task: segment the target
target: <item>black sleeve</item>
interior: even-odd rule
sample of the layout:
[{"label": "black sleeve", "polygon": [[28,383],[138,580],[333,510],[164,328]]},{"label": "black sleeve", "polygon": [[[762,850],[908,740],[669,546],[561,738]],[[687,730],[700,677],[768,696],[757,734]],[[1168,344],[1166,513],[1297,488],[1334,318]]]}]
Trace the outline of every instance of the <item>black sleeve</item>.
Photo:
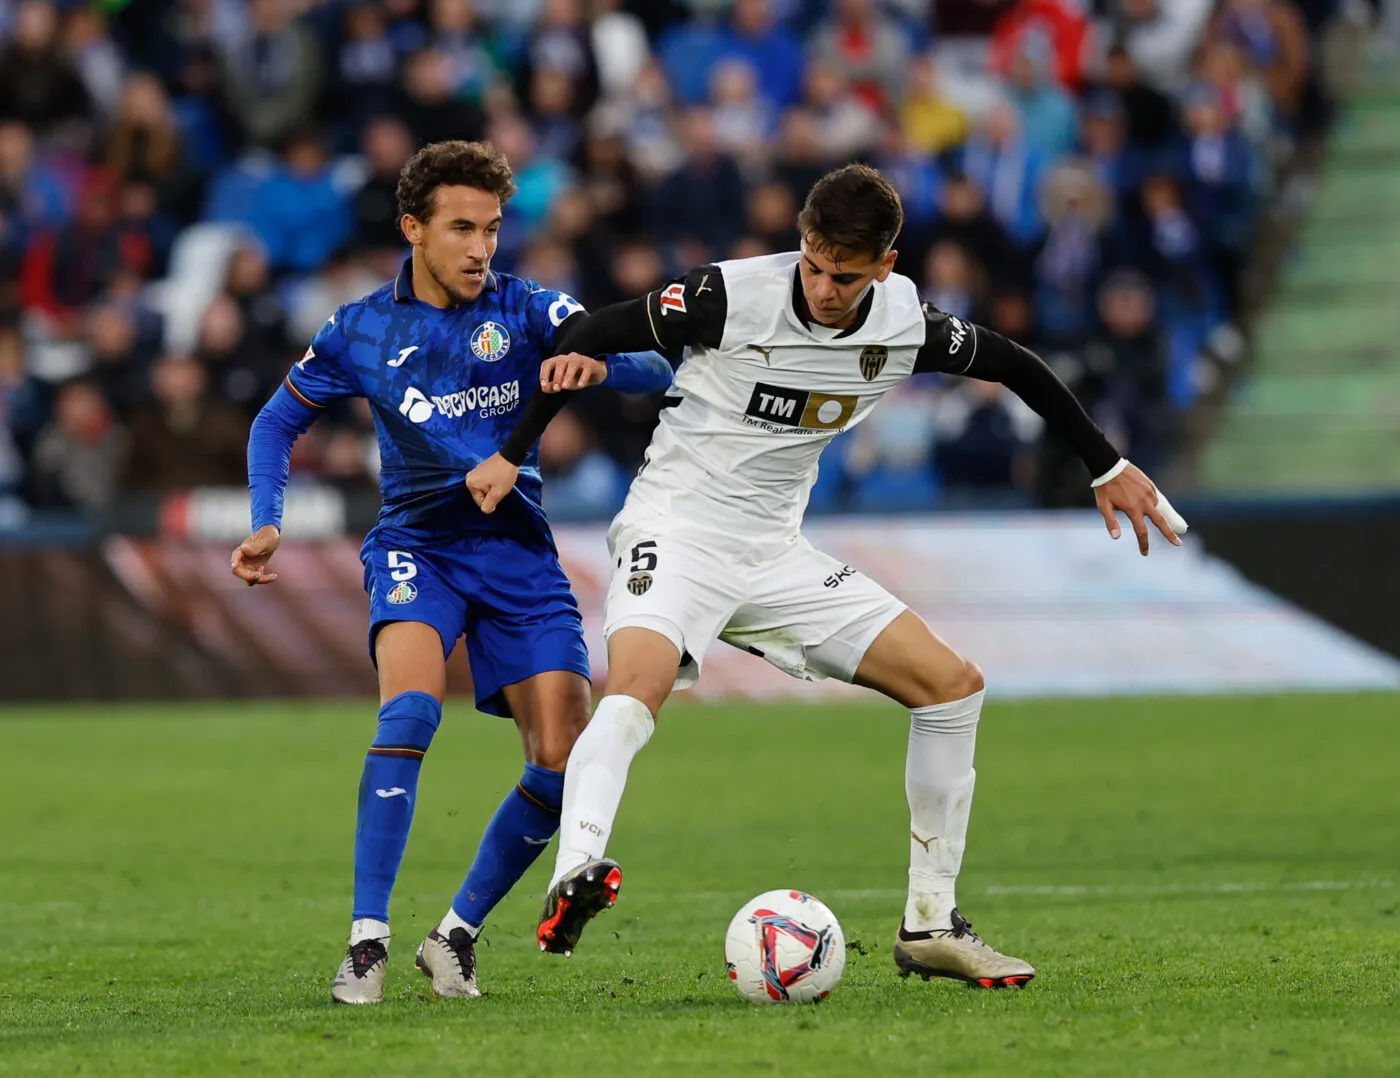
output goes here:
[{"label": "black sleeve", "polygon": [[[707,265],[696,269],[641,298],[620,302],[591,313],[577,312],[562,323],[555,338],[556,355],[575,352],[588,356],[654,350],[669,352],[691,344],[718,348],[722,339],[728,304],[723,277],[717,266]],[[519,467],[555,415],[565,406],[572,392],[535,393],[521,414],[520,420],[499,452],[509,462]]]},{"label": "black sleeve", "polygon": [[1072,392],[1037,355],[996,332],[958,319],[925,303],[926,339],[916,358],[914,373],[949,373],[1003,384],[1018,396],[1058,432],[1070,442],[1094,478],[1114,468],[1121,456],[1085,411]]}]

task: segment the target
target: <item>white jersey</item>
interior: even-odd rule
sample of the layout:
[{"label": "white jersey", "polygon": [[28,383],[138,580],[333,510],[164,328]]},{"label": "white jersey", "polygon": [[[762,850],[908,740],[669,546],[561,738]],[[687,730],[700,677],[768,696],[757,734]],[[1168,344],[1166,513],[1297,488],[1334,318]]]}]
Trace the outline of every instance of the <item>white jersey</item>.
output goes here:
[{"label": "white jersey", "polygon": [[975,328],[922,304],[914,281],[897,273],[872,285],[862,300],[855,323],[842,331],[807,322],[801,315],[798,251],[703,266],[651,296],[648,309],[654,334],[663,346],[680,341],[689,345],[623,513],[644,510],[683,526],[741,540],[745,545],[797,535],[822,452],[835,436],[862,421],[886,393],[912,374],[926,342],[939,352],[938,369],[966,369],[978,347]]}]

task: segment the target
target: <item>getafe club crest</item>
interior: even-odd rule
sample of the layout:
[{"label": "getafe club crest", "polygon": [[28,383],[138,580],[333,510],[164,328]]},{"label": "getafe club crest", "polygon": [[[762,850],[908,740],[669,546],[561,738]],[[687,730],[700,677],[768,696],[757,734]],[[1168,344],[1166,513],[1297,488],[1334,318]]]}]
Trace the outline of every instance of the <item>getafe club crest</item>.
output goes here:
[{"label": "getafe club crest", "polygon": [[888,359],[888,349],[883,346],[869,346],[862,349],[859,358],[859,365],[861,374],[866,381],[872,381],[881,373]]},{"label": "getafe club crest", "polygon": [[395,605],[403,605],[414,601],[417,596],[417,589],[412,583],[404,581],[396,584],[385,596],[388,603]]},{"label": "getafe club crest", "polygon": [[510,338],[504,327],[492,321],[487,321],[479,326],[471,338],[471,348],[477,358],[486,362],[497,362],[506,354],[510,346]]}]

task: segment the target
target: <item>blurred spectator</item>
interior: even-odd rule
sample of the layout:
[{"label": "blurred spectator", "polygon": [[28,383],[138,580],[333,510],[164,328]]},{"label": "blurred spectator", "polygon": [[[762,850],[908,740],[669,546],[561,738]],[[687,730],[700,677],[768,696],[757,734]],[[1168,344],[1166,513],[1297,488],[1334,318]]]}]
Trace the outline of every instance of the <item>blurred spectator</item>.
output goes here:
[{"label": "blurred spectator", "polygon": [[877,144],[882,130],[878,114],[863,100],[855,94],[843,74],[834,67],[815,63],[808,70],[805,88],[804,105],[815,119],[817,143],[824,162],[829,167],[830,163],[860,157]]},{"label": "blurred spectator", "polygon": [[746,221],[749,234],[760,241],[766,250],[772,252],[797,250],[801,242],[795,225],[798,207],[789,189],[779,182],[768,182],[754,187],[748,192]]},{"label": "blurred spectator", "polygon": [[720,152],[716,144],[713,115],[705,108],[693,108],[686,113],[682,122],[682,145],[686,153],[686,162],[661,184],[652,196],[652,234],[672,243],[684,240],[698,241],[709,253],[708,257],[722,257],[742,229],[744,206],[744,185],[738,167],[732,158]]},{"label": "blurred spectator", "polygon": [[942,95],[939,85],[939,71],[932,55],[927,54],[914,59],[909,70],[909,87],[900,109],[900,120],[906,145],[911,152],[936,156],[961,144],[968,135],[967,118],[958,107]]},{"label": "blurred spectator", "polygon": [[1282,116],[1295,118],[1299,115],[1308,78],[1308,44],[1307,27],[1298,9],[1286,0],[1225,0],[1212,21],[1209,33],[1214,38],[1230,41],[1242,49],[1252,65],[1261,73],[1275,107]]},{"label": "blurred spectator", "polygon": [[849,83],[855,94],[866,107],[878,114],[893,113],[902,95],[911,55],[910,39],[895,21],[878,8],[875,0],[834,0],[832,19],[816,30],[809,43],[809,56],[813,65],[831,69]]},{"label": "blurred spectator", "polygon": [[598,97],[598,75],[589,28],[584,24],[581,0],[544,0],[539,21],[533,35],[525,68],[526,83],[542,71],[555,71],[568,79],[570,100],[579,115],[585,115]]},{"label": "blurred spectator", "polygon": [[1158,148],[1168,142],[1174,133],[1175,116],[1171,101],[1162,93],[1143,83],[1134,59],[1127,49],[1120,45],[1110,49],[1106,59],[1104,80],[1102,88],[1116,95],[1122,103],[1126,116],[1130,141],[1136,145],[1147,148]]},{"label": "blurred spectator", "polygon": [[1227,313],[1233,316],[1238,309],[1238,288],[1253,227],[1253,166],[1251,150],[1240,131],[1230,125],[1212,86],[1198,86],[1189,93],[1185,113],[1186,134],[1184,170],[1187,180],[1187,202],[1193,218],[1207,239],[1207,249],[1216,275],[1226,294]]},{"label": "blurred spectator", "polygon": [[1067,344],[1079,340],[1090,326],[1095,292],[1104,261],[1104,232],[1113,209],[1108,191],[1096,180],[1088,163],[1071,160],[1058,163],[1046,178],[1042,197],[1048,230],[1035,260],[1035,314],[1042,338],[1053,344]]},{"label": "blurred spectator", "polygon": [[625,94],[632,85],[650,56],[650,48],[645,26],[635,13],[624,10],[622,0],[592,0],[591,9],[592,16],[591,43],[597,67],[601,94],[611,97]]},{"label": "blurred spectator", "polygon": [[399,56],[390,38],[383,8],[367,0],[348,7],[344,14],[343,37],[332,64],[332,82],[335,112],[354,128],[359,128],[367,118],[387,112],[393,105],[399,74]]},{"label": "blurred spectator", "polygon": [[160,202],[168,206],[190,207],[190,179],[184,157],[181,135],[164,88],[155,76],[147,73],[139,73],[132,76],[123,87],[115,121],[107,136],[105,165],[119,180],[149,184],[155,189]]},{"label": "blurred spectator", "polygon": [[14,495],[19,492],[24,478],[24,458],[42,419],[44,402],[39,400],[39,390],[27,370],[23,341],[16,327],[0,325],[0,497]]},{"label": "blurred spectator", "polygon": [[1097,305],[1102,332],[1084,349],[1085,379],[1081,387],[1087,398],[1085,402],[1116,446],[1135,461],[1144,460],[1143,469],[1158,466],[1167,448],[1166,388],[1167,344],[1156,323],[1156,300],[1150,280],[1140,272],[1128,270],[1109,275],[1098,294]]},{"label": "blurred spectator", "polygon": [[1077,119],[1074,105],[1069,95],[1054,79],[1050,42],[1043,34],[1028,32],[1021,37],[1011,65],[1010,82],[1011,98],[1020,116],[1022,130],[1029,145],[1047,156],[1059,156],[1073,150],[1077,137]]},{"label": "blurred spectator", "polygon": [[539,152],[535,136],[528,124],[516,117],[503,117],[492,124],[489,133],[490,139],[511,163],[518,191],[506,206],[505,215],[510,227],[503,229],[500,241],[503,246],[524,244],[547,216],[550,208],[569,183],[570,175],[568,167],[562,159]]},{"label": "blurred spectator", "polygon": [[1003,75],[1010,73],[1027,37],[1034,36],[1046,39],[1054,59],[1053,70],[1056,81],[1066,89],[1077,90],[1082,82],[1082,68],[1090,28],[1083,12],[1083,5],[1075,0],[1019,0],[996,24],[991,47],[991,62],[994,69]]},{"label": "blurred spectator", "polygon": [[73,381],[58,389],[52,419],[39,434],[33,455],[30,491],[33,502],[38,506],[98,510],[109,504],[116,497],[120,469],[127,439],[100,392],[89,382]]},{"label": "blurred spectator", "polygon": [[248,421],[230,402],[210,394],[207,372],[196,360],[168,355],[157,361],[151,372],[152,399],[135,414],[130,425],[130,447],[125,469],[125,485],[130,490],[160,493],[191,489],[201,486],[244,486],[247,480],[245,455]]},{"label": "blurred spectator", "polygon": [[948,177],[943,187],[940,203],[940,217],[931,230],[930,243],[947,241],[960,246],[964,253],[976,263],[984,277],[998,281],[1015,281],[1024,276],[1021,261],[1014,249],[1007,231],[990,212],[982,189],[962,172],[956,172]]},{"label": "blurred spectator", "polygon": [[978,320],[979,281],[968,253],[961,245],[946,240],[935,244],[928,252],[923,272],[924,286],[921,292],[922,299],[940,310],[966,320]]},{"label": "blurred spectator", "polygon": [[419,145],[455,138],[466,139],[481,138],[486,117],[478,105],[458,98],[453,80],[454,76],[452,59],[444,53],[430,49],[415,53],[407,62],[402,89],[394,111],[410,129]]},{"label": "blurred spectator", "polygon": [[302,131],[288,138],[281,159],[257,188],[249,221],[263,242],[272,269],[306,273],[325,263],[350,237],[352,222],[349,200],[331,168],[325,146],[314,131]]},{"label": "blurred spectator", "polygon": [[75,328],[82,308],[96,299],[126,269],[143,278],[155,267],[156,253],[151,236],[138,221],[122,214],[121,192],[112,175],[104,170],[92,170],[88,175],[79,199],[77,214],[69,224],[36,234],[26,252],[22,273],[22,302],[26,308],[44,315],[67,330]]},{"label": "blurred spectator", "polygon": [[609,457],[594,446],[592,436],[582,420],[569,408],[560,413],[550,424],[540,442],[539,451],[540,470],[545,482],[545,509],[555,519],[585,519],[595,515],[600,506],[619,507],[625,492],[628,478]]},{"label": "blurred spectator", "polygon": [[731,58],[748,61],[759,75],[761,95],[775,108],[785,108],[797,100],[802,78],[802,45],[777,21],[774,0],[734,0],[729,26],[719,27],[702,20],[683,23],[671,29],[659,43],[658,58],[680,101],[688,105],[699,104],[708,97],[714,65]]},{"label": "blurred spectator", "polygon": [[108,34],[103,14],[96,5],[70,5],[63,27],[63,48],[73,63],[99,119],[105,124],[114,116],[122,96],[127,64],[116,44]]},{"label": "blurred spectator", "polygon": [[766,163],[770,138],[776,126],[775,110],[758,94],[756,73],[750,64],[742,60],[725,60],[713,68],[711,100],[713,112],[716,147],[746,166],[746,170],[756,175]]},{"label": "blurred spectator", "polygon": [[447,57],[451,68],[451,82],[456,95],[478,103],[485,97],[488,89],[500,77],[480,32],[471,0],[429,0],[429,45]]},{"label": "blurred spectator", "polygon": [[0,214],[4,214],[12,231],[9,242],[23,243],[31,229],[59,224],[69,216],[71,192],[66,179],[56,170],[35,159],[32,133],[26,125],[17,121],[0,122]]},{"label": "blurred spectator", "polygon": [[1031,436],[1038,431],[1038,417],[998,383],[965,378],[941,397],[936,407],[938,437],[936,455],[939,474],[944,484],[952,490],[992,490],[1027,486],[1032,465],[1028,452]]},{"label": "blurred spectator", "polygon": [[353,208],[354,222],[354,243],[357,248],[370,251],[392,250],[401,251],[407,245],[399,225],[400,219],[396,192],[399,174],[414,151],[412,135],[404,124],[390,117],[380,117],[369,122],[362,132],[362,150],[368,169],[368,177],[355,196]]},{"label": "blurred spectator", "polygon": [[108,303],[92,309],[86,320],[85,332],[92,365],[89,376],[118,416],[124,419],[130,416],[145,398],[148,386],[148,371],[157,347],[158,323],[149,318],[143,319],[139,311],[118,303]]},{"label": "blurred spectator", "polygon": [[0,120],[18,120],[40,137],[48,135],[61,123],[68,122],[86,125],[91,102],[77,71],[62,51],[57,38],[58,20],[53,4],[46,0],[23,0],[16,8],[9,42],[0,49]]},{"label": "blurred spectator", "polygon": [[821,139],[821,126],[815,114],[805,109],[792,109],[783,118],[780,133],[774,175],[779,181],[785,184],[799,205],[804,201],[808,192],[826,170],[825,148]]},{"label": "blurred spectator", "polygon": [[980,37],[990,36],[1002,18],[1018,5],[1019,0],[932,0],[931,20],[933,31],[941,37],[975,36]]},{"label": "blurred spectator", "polygon": [[1103,37],[1109,44],[1123,47],[1145,83],[1162,93],[1171,93],[1181,88],[1190,69],[1190,59],[1211,12],[1212,0],[1113,0],[1107,33]]},{"label": "blurred spectator", "polygon": [[223,48],[221,75],[224,104],[250,143],[263,147],[275,147],[293,131],[311,121],[321,85],[320,49],[308,28],[293,18],[291,0],[249,0],[251,34],[236,40],[217,42]]},{"label": "blurred spectator", "polygon": [[1028,247],[1044,232],[1038,203],[1038,189],[1047,163],[1044,155],[1024,139],[1019,116],[1010,105],[999,105],[988,118],[983,128],[968,141],[963,153],[963,167],[968,177],[980,187],[987,198],[993,217],[1006,229],[1015,244]]}]

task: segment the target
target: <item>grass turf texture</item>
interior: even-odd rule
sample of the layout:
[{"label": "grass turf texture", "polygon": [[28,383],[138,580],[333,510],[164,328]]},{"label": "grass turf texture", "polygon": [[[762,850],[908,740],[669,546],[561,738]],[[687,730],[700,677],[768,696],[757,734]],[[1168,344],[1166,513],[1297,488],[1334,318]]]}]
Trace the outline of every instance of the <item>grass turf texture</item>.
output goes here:
[{"label": "grass turf texture", "polygon": [[[995,945],[1034,962],[1041,974],[1027,990],[992,992],[898,977],[888,954],[902,905],[908,838],[901,780],[907,721],[894,705],[673,707],[635,768],[612,849],[628,873],[619,907],[593,924],[573,960],[538,955],[531,937],[553,847],[494,917],[480,954],[481,1001],[437,1001],[412,966],[413,948],[450,901],[490,810],[519,773],[514,729],[452,703],[424,773],[417,819],[397,894],[388,996],[379,1008],[333,1008],[327,994],[347,926],[355,783],[373,720],[373,705],[46,708],[0,711],[0,925],[0,1074],[457,1074],[662,1073],[1126,1075],[1395,1074],[1400,1058],[1400,733],[1394,696],[1295,697],[992,704],[980,728],[978,793],[960,897],[965,912]],[[844,981],[823,1005],[755,1008],[732,992],[719,953],[732,911],[762,889],[808,888],[837,911],[852,947]]]}]

